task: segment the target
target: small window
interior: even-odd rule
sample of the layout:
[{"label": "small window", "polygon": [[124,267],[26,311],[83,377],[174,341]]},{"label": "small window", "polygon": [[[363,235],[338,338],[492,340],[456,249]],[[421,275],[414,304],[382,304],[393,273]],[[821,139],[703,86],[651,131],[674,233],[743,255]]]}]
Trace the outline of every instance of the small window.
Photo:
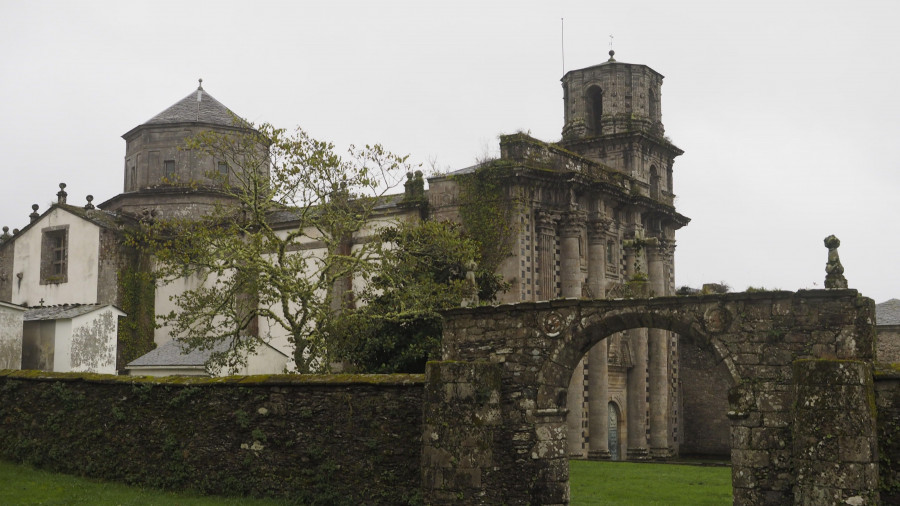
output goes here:
[{"label": "small window", "polygon": [[223,161],[219,161],[218,164],[218,171],[221,176],[223,176],[227,177],[229,170],[228,165],[227,163]]},{"label": "small window", "polygon": [[606,272],[613,274],[617,273],[619,270],[619,262],[616,261],[616,243],[611,240],[606,241]]},{"label": "small window", "polygon": [[40,284],[57,284],[67,282],[68,225],[59,227],[48,227],[42,231],[40,278]]},{"label": "small window", "polygon": [[175,160],[164,160],[164,175],[166,179],[174,179],[175,175]]}]

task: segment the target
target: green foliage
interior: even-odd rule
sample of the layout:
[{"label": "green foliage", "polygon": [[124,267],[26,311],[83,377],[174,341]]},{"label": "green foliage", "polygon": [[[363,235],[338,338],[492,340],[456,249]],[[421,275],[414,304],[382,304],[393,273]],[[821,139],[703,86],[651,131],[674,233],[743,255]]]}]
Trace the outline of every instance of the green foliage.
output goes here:
[{"label": "green foliage", "polygon": [[[474,300],[475,291],[482,302],[492,300],[504,284],[499,276],[479,264],[482,249],[480,244],[465,234],[459,225],[449,222],[425,221],[414,223],[403,223],[381,231],[378,242],[383,245],[380,266],[359,298],[366,304],[354,311],[347,313],[331,327],[337,358],[347,361],[361,371],[377,373],[400,372],[423,372],[426,361],[439,355],[442,321],[438,311],[460,306],[463,300]],[[467,271],[478,265],[475,274],[475,284],[466,279]]]},{"label": "green foliage", "polygon": [[505,160],[494,160],[483,163],[474,173],[457,176],[455,180],[459,183],[459,209],[460,217],[466,231],[479,245],[481,262],[480,267],[487,272],[495,272],[506,258],[511,254],[518,231],[518,216],[521,206],[520,199],[510,193],[506,180],[510,177],[510,162]]},{"label": "green foliage", "polygon": [[120,308],[126,313],[126,317],[121,319],[118,329],[118,341],[119,365],[127,364],[155,348],[154,336],[155,324],[155,280],[150,267],[150,256],[140,248],[135,248],[141,235],[140,229],[133,231],[126,231],[125,244],[131,246],[132,265],[120,269],[117,277]]},{"label": "green foliage", "polygon": [[155,275],[163,284],[188,277],[194,287],[171,297],[178,309],[161,317],[171,334],[192,349],[211,349],[225,342],[227,350],[213,352],[208,368],[237,370],[262,341],[251,337],[259,320],[264,319],[275,333],[286,334],[294,349],[294,362],[299,373],[327,369],[325,341],[320,329],[327,328],[334,312],[333,287],[338,279],[364,276],[371,269],[376,245],[369,242],[350,247],[350,237],[369,221],[382,193],[394,185],[393,174],[407,172],[407,159],[387,152],[380,146],[350,147],[346,156],[339,155],[331,143],[316,140],[300,129],[290,132],[265,125],[226,134],[207,132],[192,139],[187,147],[226,162],[229,174],[209,173],[229,202],[200,219],[175,219],[153,222],[140,242],[150,247],[158,262]]}]

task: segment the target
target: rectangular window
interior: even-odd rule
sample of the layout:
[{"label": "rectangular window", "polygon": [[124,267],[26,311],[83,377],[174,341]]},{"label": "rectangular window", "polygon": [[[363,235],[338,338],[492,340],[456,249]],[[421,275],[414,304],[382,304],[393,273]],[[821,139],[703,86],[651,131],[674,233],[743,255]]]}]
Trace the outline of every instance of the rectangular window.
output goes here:
[{"label": "rectangular window", "polygon": [[40,281],[41,284],[57,284],[67,282],[68,227],[68,225],[63,226],[49,227],[42,230]]},{"label": "rectangular window", "polygon": [[174,179],[175,175],[175,160],[164,160],[164,174],[165,178],[170,180]]},{"label": "rectangular window", "polygon": [[218,164],[218,171],[220,175],[227,177],[228,173],[228,167],[227,163],[223,161],[219,161]]},{"label": "rectangular window", "polygon": [[616,251],[616,243],[612,240],[608,240],[606,243],[606,269],[607,273],[615,274],[618,273],[619,268]]}]

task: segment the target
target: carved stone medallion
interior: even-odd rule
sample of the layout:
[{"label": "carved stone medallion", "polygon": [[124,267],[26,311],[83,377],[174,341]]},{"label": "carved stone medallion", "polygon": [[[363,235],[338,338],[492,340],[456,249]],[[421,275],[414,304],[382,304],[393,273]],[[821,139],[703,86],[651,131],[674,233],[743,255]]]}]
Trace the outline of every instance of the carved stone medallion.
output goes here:
[{"label": "carved stone medallion", "polygon": [[565,325],[565,320],[561,314],[556,311],[553,311],[544,316],[542,323],[542,331],[549,337],[554,337],[560,334]]},{"label": "carved stone medallion", "polygon": [[704,325],[707,331],[712,332],[722,332],[727,328],[730,322],[730,315],[724,308],[718,307],[712,307],[707,310],[704,315]]}]

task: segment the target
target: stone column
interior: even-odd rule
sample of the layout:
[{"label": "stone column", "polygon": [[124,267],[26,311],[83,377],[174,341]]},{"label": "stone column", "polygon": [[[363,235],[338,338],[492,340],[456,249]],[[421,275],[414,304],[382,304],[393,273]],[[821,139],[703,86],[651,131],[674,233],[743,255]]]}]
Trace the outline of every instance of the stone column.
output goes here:
[{"label": "stone column", "polygon": [[[609,400],[608,385],[608,338],[592,347],[588,356],[588,425],[590,441],[588,459],[610,459],[610,452],[608,446],[608,404]],[[610,223],[609,219],[601,216],[595,218],[588,223],[588,283],[589,293],[595,298],[605,298],[606,284],[606,232]]]},{"label": "stone column", "polygon": [[626,332],[633,359],[633,365],[627,375],[627,425],[628,435],[627,456],[628,460],[644,460],[648,458],[647,437],[647,402],[648,334],[647,329],[633,329]]},{"label": "stone column", "polygon": [[599,299],[605,298],[606,286],[606,233],[611,222],[608,218],[602,217],[597,217],[588,222],[587,234],[588,248],[588,277],[587,281],[588,291],[592,298]]},{"label": "stone column", "polygon": [[[671,456],[671,451],[668,443],[669,439],[668,414],[669,409],[668,382],[669,378],[668,373],[668,332],[662,329],[648,329],[649,367],[648,374],[649,378],[650,414],[649,420],[650,426],[650,455],[655,458],[666,458]],[[663,246],[649,245],[644,248],[647,255],[650,287],[655,296],[661,296],[665,295],[667,283],[665,277]]]},{"label": "stone column", "polygon": [[593,460],[610,459],[610,451],[608,447],[608,420],[609,416],[608,409],[609,398],[608,387],[608,340],[605,339],[590,349],[588,357],[588,403],[589,411],[588,415],[589,447],[588,458]]},{"label": "stone column", "polygon": [[567,426],[568,434],[567,438],[568,446],[568,453],[571,458],[584,458],[584,454],[582,433],[583,415],[584,377],[583,360],[580,360],[574,371],[570,380],[567,392]]},{"label": "stone column", "polygon": [[557,298],[556,284],[555,280],[556,228],[558,218],[551,212],[544,210],[536,210],[535,217],[538,247],[539,274],[538,279],[540,289],[538,300],[549,300]]},{"label": "stone column", "polygon": [[582,211],[571,210],[563,215],[559,228],[560,242],[560,264],[561,298],[581,298],[582,294],[581,253],[581,240],[586,224],[586,213]]}]

